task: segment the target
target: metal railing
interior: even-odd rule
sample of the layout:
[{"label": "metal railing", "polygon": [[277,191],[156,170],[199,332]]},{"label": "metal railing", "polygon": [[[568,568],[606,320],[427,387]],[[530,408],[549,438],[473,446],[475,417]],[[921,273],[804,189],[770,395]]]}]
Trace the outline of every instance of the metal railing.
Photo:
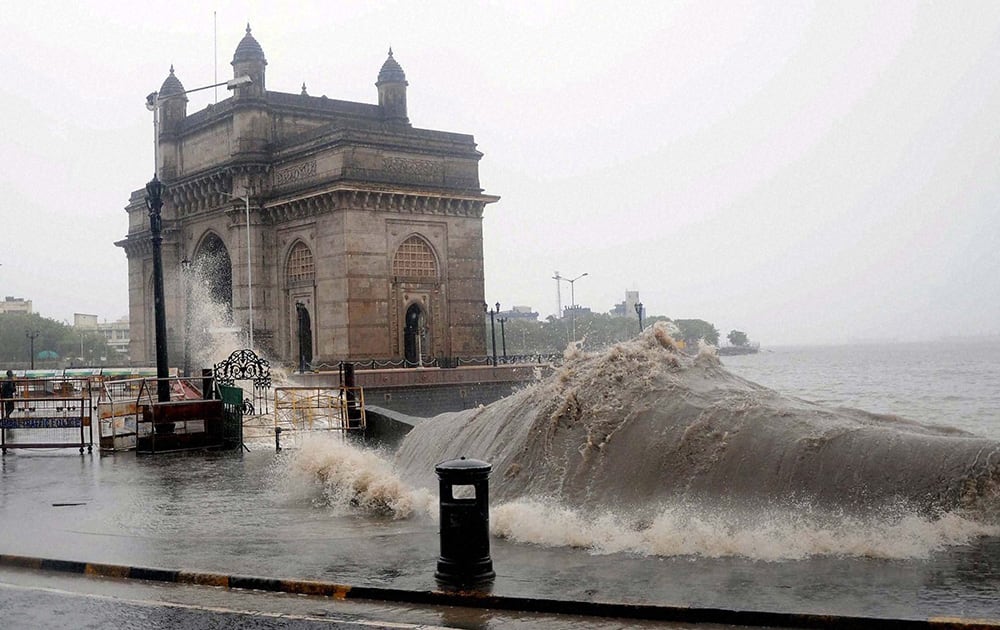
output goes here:
[{"label": "metal railing", "polygon": [[[327,371],[336,369],[343,363],[352,363],[358,369],[430,368],[454,368],[464,366],[489,366],[493,364],[493,356],[473,356],[471,357],[439,357],[426,359],[420,362],[414,362],[403,359],[379,359],[373,358],[348,360],[331,363],[321,362],[308,364],[308,368],[313,371]],[[538,354],[498,356],[496,361],[498,365],[555,364],[562,363],[563,355],[558,353]]]}]

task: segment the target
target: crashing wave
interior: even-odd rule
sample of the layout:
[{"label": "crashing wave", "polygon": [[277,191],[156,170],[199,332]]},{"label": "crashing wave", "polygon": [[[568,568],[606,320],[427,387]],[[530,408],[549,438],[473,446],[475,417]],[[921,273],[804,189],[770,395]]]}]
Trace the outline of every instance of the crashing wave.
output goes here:
[{"label": "crashing wave", "polygon": [[923,557],[942,546],[966,543],[980,535],[1000,535],[1000,443],[950,428],[925,425],[894,416],[823,406],[783,395],[729,373],[708,347],[692,358],[677,350],[666,326],[657,323],[635,339],[592,354],[569,347],[564,364],[550,376],[486,407],[441,415],[421,423],[404,439],[393,467],[370,453],[363,458],[347,445],[311,450],[299,457],[302,469],[319,479],[329,503],[346,503],[397,517],[434,512],[435,463],[464,455],[492,462],[493,533],[516,541],[658,555],[737,555],[770,560],[799,558],[811,555],[861,555],[875,557]]},{"label": "crashing wave", "polygon": [[692,359],[677,350],[666,326],[656,325],[637,338],[598,353],[574,352],[554,375],[492,405],[437,418],[420,424],[407,436],[396,457],[405,477],[432,488],[434,462],[466,454],[494,464],[491,494],[500,500],[547,496],[563,504],[594,509],[624,509],[649,516],[663,503],[702,502],[746,505],[809,501],[839,509],[863,511],[888,503],[908,505],[926,515],[956,510],[995,519],[1000,498],[1000,444],[950,428],[924,425],[897,417],[849,409],[833,409],[777,393],[727,372],[713,353],[703,351]]}]

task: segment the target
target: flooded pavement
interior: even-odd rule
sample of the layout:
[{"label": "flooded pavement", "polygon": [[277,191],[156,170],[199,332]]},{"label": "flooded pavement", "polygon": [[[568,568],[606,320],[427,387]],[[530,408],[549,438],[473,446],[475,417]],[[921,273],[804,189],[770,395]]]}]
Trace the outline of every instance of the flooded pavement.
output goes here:
[{"label": "flooded pavement", "polygon": [[[263,449],[243,454],[176,454],[139,457],[132,453],[81,456],[64,451],[8,453],[0,462],[0,553],[126,565],[189,569],[210,572],[333,581],[341,583],[428,591],[438,588],[433,576],[439,548],[437,523],[425,515],[397,521],[319,502],[312,489],[290,476],[287,453],[277,454]],[[1000,538],[980,538],[967,545],[944,548],[926,559],[894,560],[827,556],[795,561],[767,562],[741,558],[653,557],[625,554],[595,554],[582,550],[492,541],[492,555],[497,577],[491,593],[503,596],[727,608],[731,609],[909,618],[943,615],[994,619],[1000,617]],[[490,627],[481,618],[456,627]]]}]

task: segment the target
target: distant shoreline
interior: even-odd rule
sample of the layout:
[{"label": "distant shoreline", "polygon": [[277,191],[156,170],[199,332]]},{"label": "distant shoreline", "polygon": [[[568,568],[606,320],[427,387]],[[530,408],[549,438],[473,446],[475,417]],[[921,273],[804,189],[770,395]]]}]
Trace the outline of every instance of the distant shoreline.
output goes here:
[{"label": "distant shoreline", "polygon": [[719,356],[732,356],[754,354],[759,353],[759,346],[755,344],[754,345],[742,346],[727,346],[719,347],[717,351]]}]

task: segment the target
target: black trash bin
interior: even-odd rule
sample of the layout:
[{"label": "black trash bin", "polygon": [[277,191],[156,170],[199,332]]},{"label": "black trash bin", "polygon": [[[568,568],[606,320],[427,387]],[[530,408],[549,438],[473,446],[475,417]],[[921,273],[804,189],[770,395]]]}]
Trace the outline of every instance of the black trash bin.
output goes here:
[{"label": "black trash bin", "polygon": [[495,575],[490,554],[489,527],[489,476],[492,466],[485,461],[462,458],[439,463],[435,469],[439,478],[440,496],[440,555],[435,576],[441,582],[449,585],[464,586],[476,585],[492,581]]}]

